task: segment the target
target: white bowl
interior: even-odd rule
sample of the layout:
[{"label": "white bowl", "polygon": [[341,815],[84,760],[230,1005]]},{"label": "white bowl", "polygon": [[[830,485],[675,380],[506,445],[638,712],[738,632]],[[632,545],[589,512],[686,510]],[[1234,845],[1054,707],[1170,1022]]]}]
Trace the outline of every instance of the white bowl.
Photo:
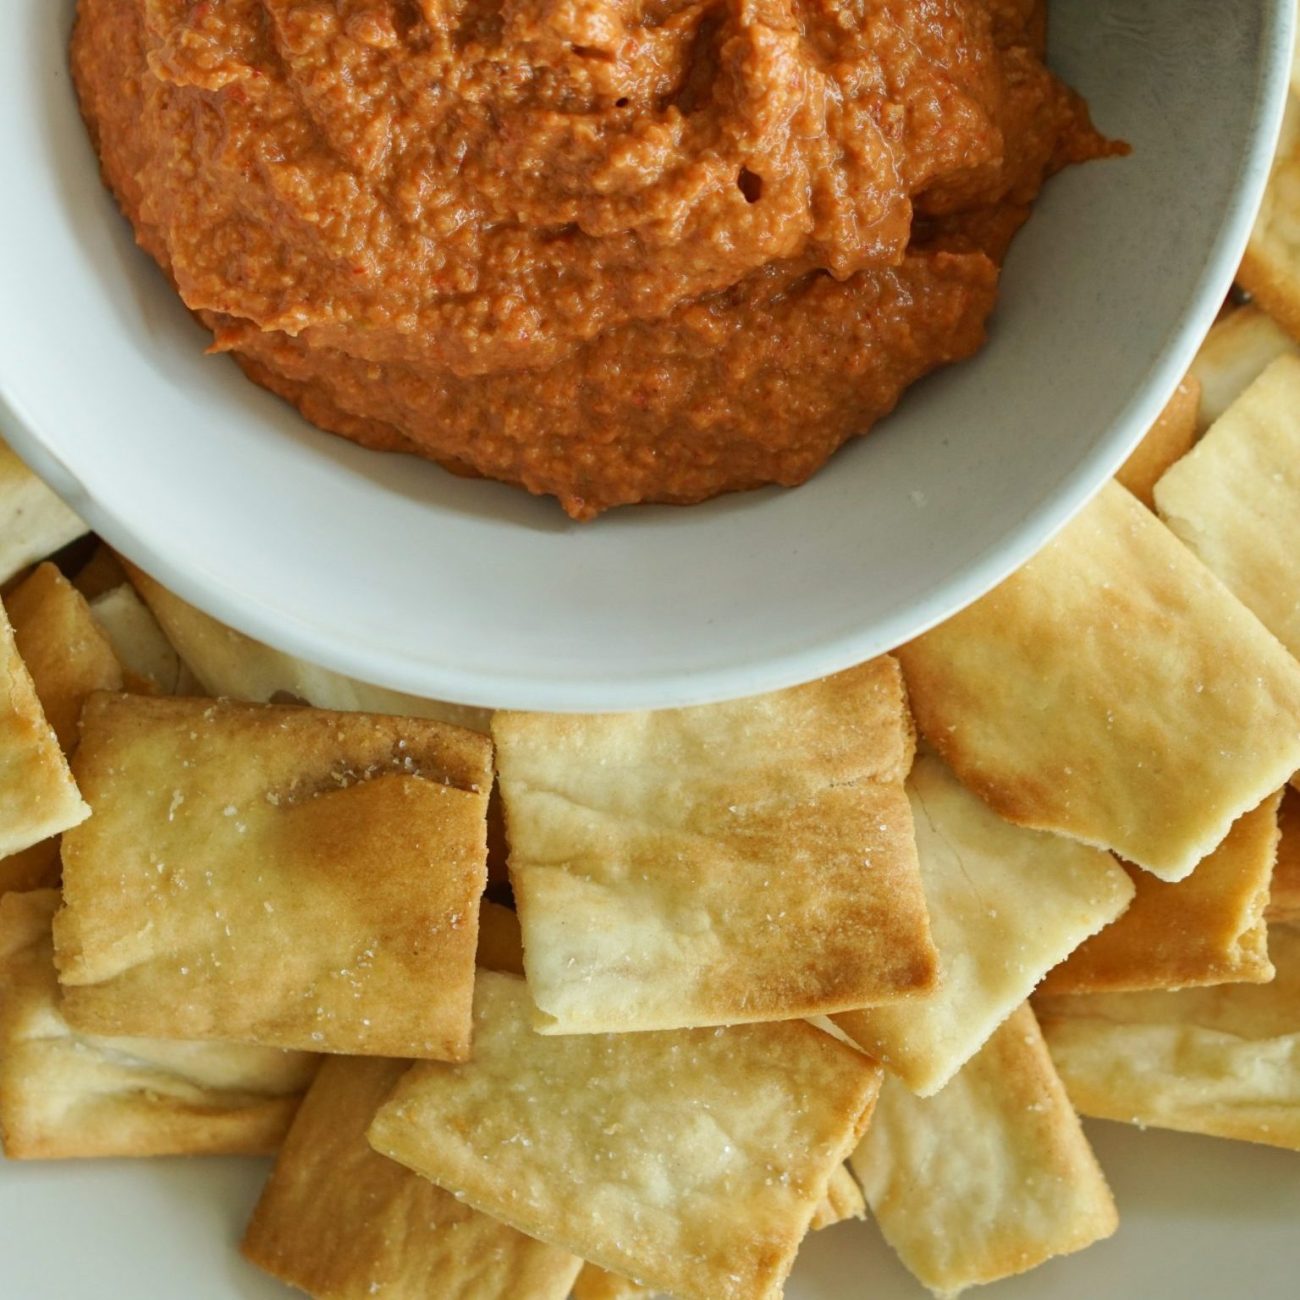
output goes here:
[{"label": "white bowl", "polygon": [[974,599],[1034,552],[1117,467],[1173,389],[1228,288],[1262,190],[1285,95],[1295,17],[1290,0],[1054,0],[1052,64],[1090,99],[1099,126],[1133,144],[1133,157],[1076,168],[1052,182],[1010,257],[991,343],[978,359],[922,383],[873,435],[845,449],[805,488],[740,495],[689,508],[635,508],[577,526],[553,504],[495,484],[466,482],[411,458],[370,453],[313,430],[276,399],[250,385],[229,360],[203,357],[206,342],[103,192],[64,66],[72,0],[5,0],[9,21],[0,50],[0,175],[8,177],[0,215],[0,423],[17,450],[110,542],[193,602],[252,635],[349,674],[416,693],[486,705],[572,710],[668,706],[746,694],[822,675],[897,645]]}]

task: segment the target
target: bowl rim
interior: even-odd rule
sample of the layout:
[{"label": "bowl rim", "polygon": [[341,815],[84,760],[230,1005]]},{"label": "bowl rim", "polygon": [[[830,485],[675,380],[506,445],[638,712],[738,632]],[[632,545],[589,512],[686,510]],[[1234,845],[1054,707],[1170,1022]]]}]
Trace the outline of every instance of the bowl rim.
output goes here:
[{"label": "bowl rim", "polygon": [[630,674],[615,671],[580,681],[559,674],[504,680],[496,673],[408,659],[397,649],[358,640],[325,643],[319,629],[201,572],[180,566],[123,519],[101,506],[35,432],[38,426],[0,386],[0,411],[13,450],[72,505],[84,521],[124,555],[190,603],[223,622],[275,648],[358,679],[422,697],[496,708],[590,712],[680,707],[760,693],[820,678],[888,651],[936,626],[986,593],[1026,562],[1079,512],[1128,457],[1182,379],[1230,289],[1263,198],[1286,107],[1296,29],[1296,6],[1289,0],[1273,0],[1266,7],[1249,148],[1239,161],[1237,186],[1227,198],[1222,223],[1188,303],[1146,381],[1123,412],[1058,484],[1056,491],[1028,508],[1018,524],[941,584],[886,619],[778,655],[763,654],[713,669]]}]

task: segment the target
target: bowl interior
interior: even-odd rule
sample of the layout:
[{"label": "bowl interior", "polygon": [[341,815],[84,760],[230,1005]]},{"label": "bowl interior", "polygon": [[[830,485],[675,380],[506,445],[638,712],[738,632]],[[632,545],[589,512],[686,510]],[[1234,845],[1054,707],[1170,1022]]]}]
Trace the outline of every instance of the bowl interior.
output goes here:
[{"label": "bowl interior", "polygon": [[0,421],[14,446],[115,546],[198,605],[253,635],[358,677],[430,696],[498,706],[558,709],[657,707],[752,693],[833,671],[902,642],[976,597],[1030,555],[1111,474],[1170,393],[1229,285],[1263,183],[1285,92],[1294,14],[1288,0],[1054,0],[1052,65],[1088,97],[1100,128],[1133,144],[1133,157],[1074,169],[1052,182],[1009,259],[990,344],[978,359],[923,382],[872,436],[846,448],[805,488],[740,495],[689,509],[637,508],[575,526],[552,504],[497,485],[459,480],[413,458],[371,454],[311,429],[283,404],[249,384],[228,359],[204,357],[205,337],[143,254],[101,186],[64,66],[72,0],[15,0],[0,67],[12,111],[0,118],[0,170],[17,179],[0,210],[0,235],[10,253],[0,268]]}]

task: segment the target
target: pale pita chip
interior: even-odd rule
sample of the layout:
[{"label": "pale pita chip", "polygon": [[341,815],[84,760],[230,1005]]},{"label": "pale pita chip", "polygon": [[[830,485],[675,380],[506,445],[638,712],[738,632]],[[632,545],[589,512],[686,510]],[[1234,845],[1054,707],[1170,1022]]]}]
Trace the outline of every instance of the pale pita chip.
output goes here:
[{"label": "pale pita chip", "polygon": [[1129,868],[1137,896],[1122,917],[1088,941],[1046,977],[1044,993],[1109,992],[1178,988],[1233,982],[1267,982],[1275,973],[1268,956],[1265,918],[1277,849],[1279,795],[1275,793],[1236,822],[1224,842],[1182,882],[1165,883],[1138,869]]},{"label": "pale pita chip", "polygon": [[1134,895],[1133,885],[1112,855],[1060,837],[1012,826],[963,788],[936,756],[919,754],[908,783],[932,934],[939,953],[941,981],[936,991],[912,1003],[847,1012],[835,1018],[840,1028],[920,1096],[938,1092],[977,1051],[1001,1023],[1026,999],[1045,974],[1084,940],[1120,915]]},{"label": "pale pita chip", "polygon": [[1285,357],[1273,362],[1205,436],[1194,451],[1162,478],[1156,490],[1157,507],[1163,520],[1292,653],[1300,652],[1300,357]]},{"label": "pale pita chip", "polygon": [[1050,1258],[1077,1251],[1113,1233],[1119,1221],[1111,1194],[1047,1051],[1031,1010],[1023,1006],[1013,1014],[945,1089],[932,1098],[918,1099],[897,1080],[887,1078],[868,1134],[850,1161],[885,1237],[908,1269],[925,1285],[941,1297],[1032,1269]]},{"label": "pale pita chip", "polygon": [[474,1059],[462,1065],[416,1064],[377,1115],[369,1134],[373,1146],[520,1230],[584,1256],[601,1267],[688,1300],[738,1300],[776,1296],[832,1175],[862,1133],[880,1085],[880,1066],[802,1021],[705,1030],[549,1037],[533,1033],[527,986],[516,977],[484,971],[476,981]]},{"label": "pale pita chip", "polygon": [[1272,983],[1224,985],[1173,992],[1086,995],[1044,998],[1037,1005],[1051,1052],[1075,1105],[1084,1115],[1300,1150],[1300,931],[1277,925],[1270,932],[1270,952],[1278,973]]},{"label": "pale pita chip", "polygon": [[1270,921],[1300,921],[1300,794],[1294,789],[1288,789],[1284,794],[1279,815],[1279,838],[1277,861],[1273,875],[1267,916]]},{"label": "pale pita chip", "polygon": [[1273,167],[1248,245],[1236,278],[1264,309],[1294,336],[1300,337],[1300,98],[1293,93],[1288,101]]},{"label": "pale pita chip", "polygon": [[1210,428],[1274,360],[1286,354],[1300,354],[1300,345],[1269,316],[1257,307],[1247,305],[1231,311],[1211,328],[1192,365],[1190,374],[1201,382],[1201,397],[1197,425],[1198,435]]},{"label": "pale pita chip", "polygon": [[1195,442],[1201,395],[1200,381],[1189,375],[1182,381],[1154,424],[1116,475],[1117,480],[1148,508],[1154,508],[1153,491],[1156,483],[1169,467],[1189,452]]},{"label": "pale pita chip", "polygon": [[69,1023],[99,1033],[238,1040],[323,1051],[458,1059],[468,1052],[478,904],[485,882],[484,818],[490,773],[487,739],[430,721],[162,697],[95,695],[86,704],[75,763],[96,815],[63,841],[65,907],[55,922],[56,949]]},{"label": "pale pita chip", "polygon": [[446,1300],[565,1300],[582,1264],[574,1255],[532,1239],[460,1202],[453,1195],[371,1149],[365,1133],[375,1112],[408,1067],[404,1061],[335,1057],[326,1061],[300,1109],[245,1234],[241,1251],[255,1265],[320,1300],[366,1300],[375,1295]]},{"label": "pale pita chip", "polygon": [[894,660],[883,658],[825,680],[773,694],[717,705],[640,714],[580,715],[497,713],[493,726],[510,848],[510,872],[523,933],[526,971],[543,1033],[573,1033],[660,1029],[783,1019],[896,1000],[931,988],[935,969],[903,776],[912,755],[912,735],[900,674]]},{"label": "pale pita chip", "polygon": [[431,719],[486,733],[492,712],[484,709],[429,700],[357,681],[274,649],[228,627],[190,605],[136,567],[127,565],[131,580],[151,610],[167,638],[209,694],[263,703],[289,695],[321,708]]},{"label": "pale pita chip", "polygon": [[0,441],[0,582],[4,582],[34,562],[45,558],[86,533],[86,526],[23,462],[6,444]]},{"label": "pale pita chip", "polygon": [[90,605],[93,616],[108,638],[115,654],[127,672],[133,687],[169,695],[197,695],[205,693],[200,684],[167,640],[153,615],[128,583],[97,596]]},{"label": "pale pita chip", "polygon": [[82,799],[57,739],[41,707],[32,679],[18,652],[8,616],[0,609],[0,760],[0,859],[15,855],[83,821],[91,811]]},{"label": "pale pita chip", "polygon": [[1010,821],[1106,847],[1165,880],[1182,880],[1223,840],[1235,820],[1285,783],[1300,766],[1300,666],[1259,622],[1164,526],[1113,481],[1035,558],[986,597],[899,651],[919,726],[961,780]]},{"label": "pale pita chip", "polygon": [[194,1154],[265,1154],[276,1149],[316,1068],[316,1057],[266,1048],[142,1039],[103,1038],[74,1032],[61,1017],[51,938],[51,920],[59,902],[58,891],[46,890],[0,898],[0,1123],[6,1154],[13,1159],[35,1159]]}]

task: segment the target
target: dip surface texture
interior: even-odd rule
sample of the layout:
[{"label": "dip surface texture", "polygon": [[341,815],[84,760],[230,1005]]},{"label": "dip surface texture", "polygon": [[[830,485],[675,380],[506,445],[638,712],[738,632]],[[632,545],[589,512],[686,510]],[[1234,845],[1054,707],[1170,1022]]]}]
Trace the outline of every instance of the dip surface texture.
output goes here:
[{"label": "dip surface texture", "polygon": [[575,518],[637,501],[694,502],[728,490],[805,481],[842,442],[890,411],[905,387],[936,366],[969,356],[982,344],[1004,250],[1048,174],[1106,150],[1079,100],[1044,68],[1041,0],[124,0],[81,0],[72,51],[75,80],[108,179],[144,246],[167,271],[184,300],[253,379],[292,401],[316,424],[376,448],[419,452],[451,468],[554,494]]}]

